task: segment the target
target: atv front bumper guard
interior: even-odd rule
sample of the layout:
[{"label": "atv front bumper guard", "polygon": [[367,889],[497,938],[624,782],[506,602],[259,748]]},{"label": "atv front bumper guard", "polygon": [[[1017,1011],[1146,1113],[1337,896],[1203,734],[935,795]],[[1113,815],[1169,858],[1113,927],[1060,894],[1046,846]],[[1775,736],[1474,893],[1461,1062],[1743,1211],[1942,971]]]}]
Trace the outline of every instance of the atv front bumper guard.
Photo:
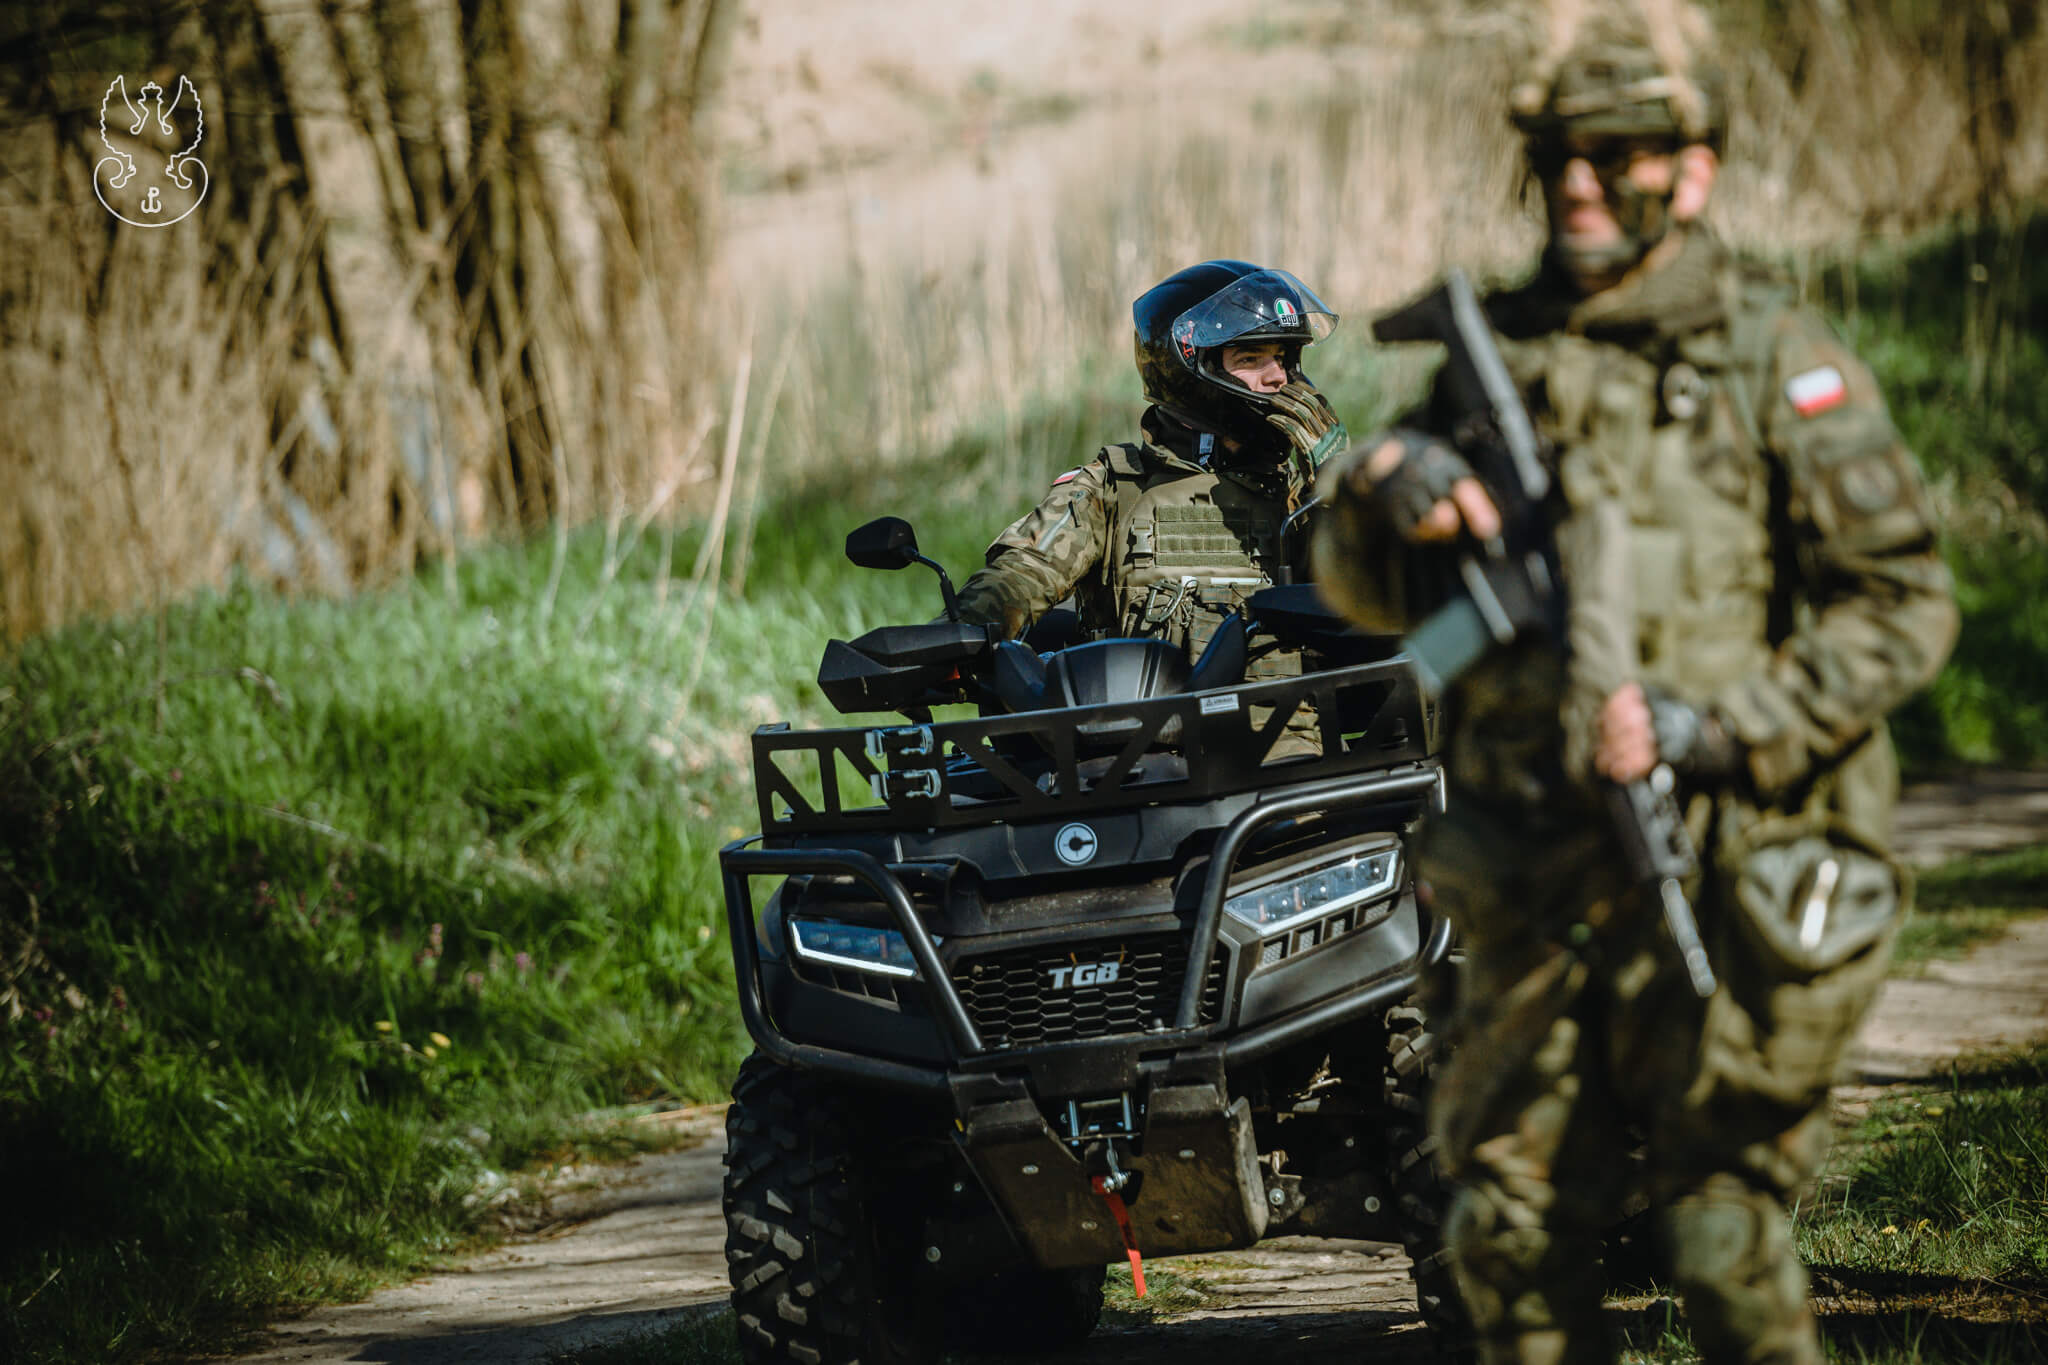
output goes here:
[{"label": "atv front bumper guard", "polygon": [[[861,1084],[940,1094],[950,1092],[954,1067],[993,1055],[985,1046],[896,870],[913,864],[888,865],[866,851],[843,848],[754,848],[757,836],[724,846],[720,857],[742,1019],[759,1050],[781,1065],[818,1071]],[[918,983],[945,1040],[949,1067],[921,1066],[791,1039],[778,1028],[766,1010],[751,878],[804,874],[853,878],[881,897],[918,965]],[[1147,1051],[1203,1046],[1214,1030],[1199,1023],[1201,990],[1219,938],[1224,904],[1237,859],[1250,837],[1266,825],[1305,813],[1429,799],[1442,806],[1440,770],[1428,767],[1393,773],[1375,773],[1287,791],[1259,799],[1225,827],[1208,866],[1197,906],[1174,1024],[1165,1032],[1103,1039],[1105,1043],[1143,1041]],[[1352,1019],[1375,1015],[1410,992],[1413,979],[1397,977],[1256,1026],[1222,1041],[1225,1067],[1249,1061]],[[1436,964],[1450,951],[1449,923],[1436,921],[1421,954],[1423,964]]]}]

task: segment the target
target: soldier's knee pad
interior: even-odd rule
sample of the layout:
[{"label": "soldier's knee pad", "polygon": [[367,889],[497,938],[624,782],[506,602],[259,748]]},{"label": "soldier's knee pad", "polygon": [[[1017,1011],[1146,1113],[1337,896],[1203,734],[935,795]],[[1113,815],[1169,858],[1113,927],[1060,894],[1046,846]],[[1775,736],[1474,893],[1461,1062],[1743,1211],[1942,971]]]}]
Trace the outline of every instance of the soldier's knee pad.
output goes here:
[{"label": "soldier's knee pad", "polygon": [[1509,1207],[1512,1201],[1496,1187],[1484,1184],[1461,1187],[1451,1198],[1442,1227],[1443,1241],[1455,1264],[1466,1273],[1496,1284],[1525,1281],[1539,1275],[1550,1254],[1552,1240],[1547,1230],[1524,1211]]},{"label": "soldier's knee pad", "polygon": [[1706,1287],[1754,1282],[1792,1252],[1785,1217],[1775,1197],[1728,1177],[1718,1177],[1706,1188],[1673,1200],[1663,1217],[1674,1277],[1684,1286]]},{"label": "soldier's knee pad", "polygon": [[1521,1365],[1520,1349],[1513,1346],[1530,1327],[1550,1327],[1549,1296],[1542,1272],[1548,1240],[1543,1231],[1507,1214],[1497,1190],[1484,1186],[1457,1190],[1448,1207],[1441,1230],[1471,1328],[1487,1362],[1512,1361]]},{"label": "soldier's knee pad", "polygon": [[1780,1362],[1819,1361],[1819,1346],[1807,1301],[1805,1273],[1793,1251],[1789,1221],[1777,1199],[1732,1177],[1718,1177],[1702,1190],[1673,1201],[1664,1216],[1673,1273],[1695,1331],[1695,1338],[1710,1360],[1733,1359]]},{"label": "soldier's knee pad", "polygon": [[1446,1208],[1441,1228],[1444,1245],[1456,1260],[1465,1261],[1468,1252],[1480,1251],[1491,1242],[1500,1224],[1496,1204],[1491,1192],[1480,1187],[1464,1186],[1455,1190]]}]

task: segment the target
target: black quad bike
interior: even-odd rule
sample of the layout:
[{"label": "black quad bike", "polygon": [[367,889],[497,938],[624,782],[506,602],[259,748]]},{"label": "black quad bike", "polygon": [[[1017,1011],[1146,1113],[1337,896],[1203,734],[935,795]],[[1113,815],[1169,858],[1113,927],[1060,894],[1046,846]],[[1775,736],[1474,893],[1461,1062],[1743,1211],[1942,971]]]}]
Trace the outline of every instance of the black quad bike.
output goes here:
[{"label": "black quad bike", "polygon": [[[1162,640],[1000,641],[957,620],[952,586],[940,569],[949,618],[828,643],[818,683],[843,713],[898,712],[909,721],[809,731],[768,724],[752,736],[761,832],[720,852],[741,1011],[756,1048],[733,1084],[724,1197],[730,1277],[745,1360],[820,1365],[932,1361],[942,1349],[1052,1349],[1081,1340],[1099,1320],[1106,1266],[1128,1260],[1142,1286],[1143,1258],[1237,1248],[1291,1234],[1402,1242],[1411,1254],[1423,1317],[1450,1329],[1456,1312],[1437,1234],[1438,1191],[1421,1109],[1432,1043],[1414,999],[1421,977],[1448,955],[1450,930],[1417,907],[1404,841],[1443,788],[1431,756],[1435,718],[1391,644],[1349,630],[1302,584],[1261,589],[1195,661]],[[848,536],[849,559],[879,569],[924,562],[907,523],[887,517]],[[1301,677],[1246,683],[1247,655],[1277,643],[1308,651]],[[1312,707],[1322,753],[1285,756],[1284,726]],[[933,706],[972,702],[979,713],[934,721]]]}]

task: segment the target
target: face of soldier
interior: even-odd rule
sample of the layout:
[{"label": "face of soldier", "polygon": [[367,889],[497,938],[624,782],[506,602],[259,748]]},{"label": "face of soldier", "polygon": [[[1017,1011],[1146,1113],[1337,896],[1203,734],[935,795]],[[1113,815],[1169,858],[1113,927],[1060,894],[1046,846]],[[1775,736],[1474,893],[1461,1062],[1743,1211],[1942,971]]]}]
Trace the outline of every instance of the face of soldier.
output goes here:
[{"label": "face of soldier", "polygon": [[1566,140],[1562,169],[1546,179],[1553,229],[1558,241],[1569,249],[1604,249],[1618,246],[1625,236],[1613,197],[1633,191],[1637,195],[1661,197],[1670,191],[1675,172],[1675,153],[1637,143],[1597,144]]},{"label": "face of soldier", "polygon": [[1546,192],[1554,246],[1589,293],[1609,287],[1663,243],[1668,226],[1692,221],[1704,209],[1719,164],[1712,150],[1701,143],[1673,149],[1668,143],[1617,138],[1568,138],[1535,161]]},{"label": "face of soldier", "polygon": [[1279,342],[1256,342],[1244,345],[1228,344],[1222,347],[1219,359],[1223,370],[1254,393],[1263,394],[1276,392],[1285,387],[1288,381],[1284,358],[1284,348]]}]

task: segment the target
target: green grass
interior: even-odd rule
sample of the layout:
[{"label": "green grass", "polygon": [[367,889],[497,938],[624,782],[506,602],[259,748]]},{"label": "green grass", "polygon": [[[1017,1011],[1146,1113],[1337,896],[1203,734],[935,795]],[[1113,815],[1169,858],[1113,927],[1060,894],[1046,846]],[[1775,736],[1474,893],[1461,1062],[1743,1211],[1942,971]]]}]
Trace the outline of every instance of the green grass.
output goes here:
[{"label": "green grass", "polygon": [[2009,1289],[2048,1289],[2048,1050],[2031,1050],[2000,1059],[1975,1059],[1957,1069],[1944,1089],[1881,1101],[1839,1149],[1799,1225],[1801,1255],[1843,1283],[1898,1291],[1936,1280],[1997,1282]]},{"label": "green grass", "polygon": [[1908,766],[1930,767],[1954,761],[2040,762],[2048,752],[2048,632],[2048,541],[2042,521],[2048,510],[2048,332],[2038,325],[2048,314],[2048,272],[2037,265],[2048,248],[2048,216],[2037,213],[2008,230],[1982,233],[1958,231],[1903,251],[1867,254],[1854,269],[1825,275],[1824,302],[1842,318],[1845,333],[1880,377],[1898,425],[1941,492],[1951,518],[1944,550],[1955,576],[1964,629],[1948,666],[1934,684],[1897,716],[1894,728]]},{"label": "green grass", "polygon": [[[2037,1321],[1977,1320],[1936,1307],[1867,1303],[1854,1308],[1833,1308],[1820,1318],[1824,1357],[1835,1365],[2034,1365],[2048,1348],[2048,1334]],[[1608,1317],[1622,1345],[1620,1357],[1623,1365],[1693,1365],[1703,1359],[1673,1301],[1660,1297],[1641,1307],[1609,1308]]]},{"label": "green grass", "polygon": [[[1966,544],[1951,537],[1944,550],[1955,580],[1963,630],[1948,665],[1929,687],[1895,716],[1893,731],[1908,771],[1927,771],[1957,762],[2038,764],[2048,757],[2048,693],[2038,685],[2048,669],[2048,602],[2038,590],[2048,579],[2048,545],[2030,532],[2016,528],[1986,540]],[[1938,468],[1927,447],[1922,447],[1929,466]]]},{"label": "green grass", "polygon": [[1205,1261],[1189,1259],[1176,1263],[1154,1262],[1146,1268],[1147,1292],[1143,1298],[1136,1295],[1132,1274],[1128,1266],[1112,1266],[1107,1274],[1104,1290],[1103,1326],[1137,1327],[1213,1306],[1220,1300],[1205,1273],[1210,1267]]},{"label": "green grass", "polygon": [[[1798,1252],[1811,1271],[1828,1359],[1848,1365],[2013,1365],[2039,1360],[2048,1345],[2048,1048],[2001,1057],[1968,1059],[1943,1087],[1883,1097],[1838,1144],[1816,1188],[1795,1213]],[[1698,1358],[1682,1316],[1668,1297],[1610,1305],[1610,1319],[1629,1344],[1623,1359],[1648,1365],[1673,1365]]]},{"label": "green grass", "polygon": [[1823,1321],[1835,1359],[1862,1362],[1985,1362],[1990,1365],[2037,1360],[2048,1345],[2048,1067],[2048,1050],[2034,1049],[1999,1058],[1973,1058],[1958,1067],[1945,1088],[1881,1100],[1840,1144],[1796,1225],[1800,1254],[1813,1271],[1816,1292],[1833,1301]]},{"label": "green grass", "polygon": [[1902,930],[1894,953],[1895,971],[1912,972],[1936,960],[1952,960],[1998,934],[2016,919],[2036,917],[2048,911],[2048,842],[2003,853],[1959,858],[1919,874],[1914,910]]},{"label": "green grass", "polygon": [[[993,533],[1032,503],[1051,474],[1134,430],[1136,384],[1110,364],[1078,395],[1031,400],[923,461],[858,462],[765,503],[743,591],[691,592],[701,531],[643,537],[614,554],[601,531],[478,552],[449,567],[345,602],[293,600],[243,585],[176,604],[160,618],[83,623],[22,645],[0,660],[0,1148],[13,1235],[0,1241],[0,1359],[100,1363],[213,1346],[286,1307],[352,1296],[458,1255],[488,1227],[477,1197],[510,1171],[641,1141],[583,1115],[656,1098],[718,1099],[744,1046],[734,1014],[714,850],[754,825],[745,736],[760,721],[826,722],[812,678],[823,639],[938,610],[929,573],[856,573],[838,557],[845,530],[885,511],[913,518],[930,553],[964,577]],[[1933,472],[1962,491],[1996,484],[2022,512],[2037,508],[2048,365],[2031,333],[2001,350],[2005,407],[1977,398],[1939,286],[1957,261],[1937,247],[1903,267],[1929,289],[1862,287],[1854,330],[1892,388],[1901,423]],[[1998,534],[1951,546],[1968,624],[1955,662],[1899,727],[1914,762],[2043,756],[2048,550],[2018,515]],[[2039,853],[1926,878],[1914,952],[1950,951],[1978,918],[2020,910],[2044,871]],[[1359,431],[1386,414],[1392,373],[1362,347],[1333,345],[1315,370]]]},{"label": "green grass", "polygon": [[827,719],[811,679],[823,639],[937,611],[931,575],[856,573],[836,555],[846,528],[884,510],[918,516],[933,552],[964,571],[994,528],[973,483],[885,475],[772,507],[744,595],[686,608],[695,537],[679,538],[663,608],[659,550],[650,537],[608,577],[601,535],[572,538],[551,599],[548,544],[485,551],[438,575],[345,602],[290,601],[245,587],[180,604],[162,620],[86,624],[27,644],[0,666],[0,1162],[10,1176],[10,1237],[0,1244],[0,1358],[108,1362],[208,1344],[287,1305],[349,1297],[455,1253],[476,1233],[479,1182],[575,1150],[620,1144],[579,1115],[652,1097],[721,1098],[741,1052],[714,852],[755,825],[744,737],[756,722]]},{"label": "green grass", "polygon": [[2037,844],[2000,853],[1977,855],[1952,861],[1919,875],[1916,899],[1919,908],[1932,914],[1950,913],[1964,908],[2025,913],[2048,910],[2048,844]]}]

